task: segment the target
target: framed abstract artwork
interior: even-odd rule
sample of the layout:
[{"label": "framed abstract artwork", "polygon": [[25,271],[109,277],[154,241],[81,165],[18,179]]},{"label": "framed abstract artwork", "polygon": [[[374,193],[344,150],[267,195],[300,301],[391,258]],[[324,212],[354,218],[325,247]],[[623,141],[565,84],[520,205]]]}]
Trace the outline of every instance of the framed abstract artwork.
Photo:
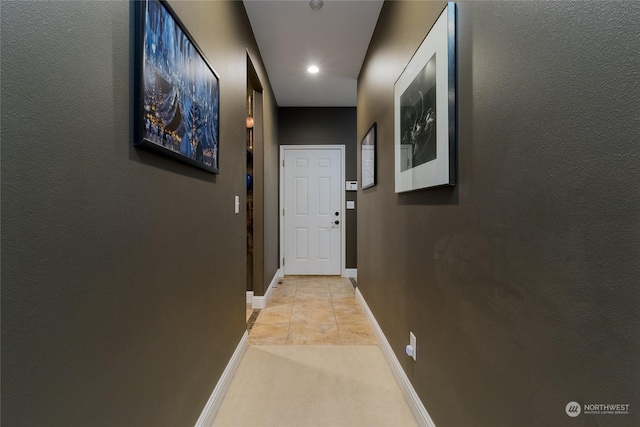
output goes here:
[{"label": "framed abstract artwork", "polygon": [[369,130],[361,142],[361,187],[363,190],[376,185],[377,176],[376,171],[376,155],[377,133],[377,125],[375,122]]},{"label": "framed abstract artwork", "polygon": [[135,145],[151,149],[210,172],[219,173],[219,77],[174,11],[164,0],[144,0],[137,2],[137,52],[135,112]]},{"label": "framed abstract artwork", "polygon": [[399,193],[432,187],[455,185],[456,177],[456,56],[455,3],[449,2],[395,83],[394,92],[394,124],[395,192]]}]

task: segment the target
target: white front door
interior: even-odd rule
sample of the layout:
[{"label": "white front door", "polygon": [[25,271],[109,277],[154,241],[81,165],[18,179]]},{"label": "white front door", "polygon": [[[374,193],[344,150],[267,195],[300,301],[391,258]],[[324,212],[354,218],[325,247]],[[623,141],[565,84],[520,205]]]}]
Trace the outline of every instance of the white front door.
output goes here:
[{"label": "white front door", "polygon": [[284,274],[317,275],[341,275],[341,227],[343,227],[342,207],[342,168],[341,149],[284,149]]}]

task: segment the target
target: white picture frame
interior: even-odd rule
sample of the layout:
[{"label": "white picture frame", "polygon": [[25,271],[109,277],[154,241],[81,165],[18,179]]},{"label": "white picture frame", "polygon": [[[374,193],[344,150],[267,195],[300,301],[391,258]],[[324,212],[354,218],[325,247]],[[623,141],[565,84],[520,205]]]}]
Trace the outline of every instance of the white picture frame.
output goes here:
[{"label": "white picture frame", "polygon": [[376,153],[377,139],[377,123],[374,123],[369,130],[361,142],[361,189],[363,190],[371,187],[377,184],[376,158],[377,159]]},{"label": "white picture frame", "polygon": [[397,80],[394,87],[394,122],[395,192],[400,193],[422,189],[456,184],[456,92],[455,3],[449,2]]}]

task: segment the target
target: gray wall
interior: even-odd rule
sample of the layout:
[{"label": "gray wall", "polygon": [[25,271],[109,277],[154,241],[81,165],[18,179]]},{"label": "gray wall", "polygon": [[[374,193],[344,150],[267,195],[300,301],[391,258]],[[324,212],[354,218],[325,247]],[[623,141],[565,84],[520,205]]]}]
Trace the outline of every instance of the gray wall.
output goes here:
[{"label": "gray wall", "polygon": [[[263,239],[264,246],[263,255],[264,262],[263,279],[263,295],[279,267],[279,246],[280,242],[279,227],[280,218],[279,213],[279,145],[278,111],[273,95],[269,91],[270,99],[264,101],[265,116],[268,120],[264,129],[264,139],[263,162],[264,166],[263,187],[264,198],[263,213],[263,222],[264,226]],[[254,294],[256,289],[254,280]]]},{"label": "gray wall", "polygon": [[[356,163],[359,143],[356,139],[357,125],[357,113],[355,107],[288,107],[279,109],[279,145],[345,145],[345,168],[346,180],[360,181]],[[346,201],[356,201],[356,210],[346,210],[346,204],[344,208],[346,220],[346,268],[357,268],[357,192],[346,192]]]},{"label": "gray wall", "polygon": [[[358,227],[358,285],[437,426],[637,425],[640,408],[640,329],[638,311],[640,304],[640,143],[640,80],[637,73],[640,60],[640,2],[458,2],[458,77],[459,183],[455,188],[433,189],[398,195],[394,193],[393,148],[393,85],[440,12],[445,3],[386,1],[358,82],[358,138],[362,138],[374,120],[378,122],[378,186],[359,194]],[[565,413],[565,405],[573,399],[581,403],[630,403],[631,415],[584,415],[572,420]],[[411,330],[417,335],[418,359],[415,363],[403,353]]]},{"label": "gray wall", "polygon": [[265,142],[277,153],[276,108],[246,15],[241,2],[172,2],[177,12],[221,77],[221,131],[220,174],[215,176],[166,157],[132,148],[132,2],[1,2],[2,83],[2,424],[26,426],[161,426],[194,425],[245,329],[246,218],[244,210],[234,216],[233,195],[240,195],[244,207],[245,179],[246,50],[247,46],[265,87]]},{"label": "gray wall", "polygon": [[279,267],[279,174],[278,159],[279,155],[277,109],[271,111],[270,126],[263,126],[263,107],[266,103],[261,93],[256,93],[253,162],[253,186],[254,208],[253,245],[253,283],[252,290],[257,297],[265,294]]}]

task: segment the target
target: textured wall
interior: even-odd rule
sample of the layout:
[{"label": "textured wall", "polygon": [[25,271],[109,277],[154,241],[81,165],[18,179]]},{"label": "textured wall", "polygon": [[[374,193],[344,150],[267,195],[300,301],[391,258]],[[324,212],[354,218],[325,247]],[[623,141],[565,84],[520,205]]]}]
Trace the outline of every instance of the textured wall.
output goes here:
[{"label": "textured wall", "polygon": [[279,212],[279,151],[278,108],[273,96],[263,97],[266,125],[264,132],[264,185],[263,189],[264,193],[263,221],[264,225],[264,255],[263,288],[265,292],[279,267],[280,245],[279,224],[280,219]]},{"label": "textured wall", "polygon": [[[175,2],[174,8],[219,74],[221,85],[221,129],[220,174],[215,176],[169,158],[132,148],[132,118],[133,2],[2,2],[2,423],[7,425],[122,426],[194,425],[245,329],[246,228],[244,210],[234,216],[233,195],[240,195],[244,207],[245,181],[246,47],[252,56],[264,86],[268,86],[242,2]],[[270,93],[265,100],[265,128],[273,144],[275,105]]]},{"label": "textured wall", "polygon": [[[459,184],[454,188],[429,189],[402,195],[394,194],[393,147],[393,86],[399,75],[441,10],[444,2],[385,2],[359,81],[358,96],[358,138],[362,138],[374,120],[378,122],[378,186],[359,194],[358,227],[358,284],[424,404],[438,426],[589,425],[636,425],[640,408],[639,384],[640,224],[640,147],[638,140],[640,113],[638,66],[640,62],[640,4],[633,2],[459,2],[458,11]],[[573,399],[581,403],[630,403],[632,415],[584,415],[572,420],[565,415],[565,405]],[[418,336],[418,359],[415,363],[403,353],[411,330]]]},{"label": "textured wall", "polygon": [[[360,180],[356,163],[359,143],[356,139],[356,129],[357,123],[356,108],[348,107],[341,107],[337,108],[329,107],[312,108],[308,107],[288,107],[279,109],[279,145],[345,145],[345,168],[346,180]],[[346,268],[357,268],[357,213],[358,205],[356,192],[346,192],[346,201],[356,201],[356,210],[346,210],[346,204],[344,208],[346,220]]]}]

